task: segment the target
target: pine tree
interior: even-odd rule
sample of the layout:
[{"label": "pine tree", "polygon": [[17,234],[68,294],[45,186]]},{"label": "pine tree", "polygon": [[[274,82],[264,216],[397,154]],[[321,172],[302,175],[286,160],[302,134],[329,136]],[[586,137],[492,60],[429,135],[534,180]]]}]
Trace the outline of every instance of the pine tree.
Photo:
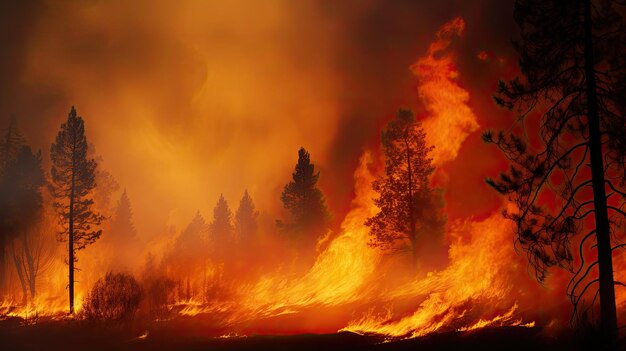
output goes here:
[{"label": "pine tree", "polygon": [[[495,99],[498,104],[515,112],[517,121],[525,121],[532,110],[542,115],[538,123],[528,121],[524,136],[537,132],[542,143],[537,146],[515,131],[494,135],[490,132],[484,133],[484,140],[497,145],[511,162],[510,171],[502,174],[498,180],[488,179],[488,183],[513,201],[517,209],[504,214],[516,224],[517,242],[526,252],[539,280],[543,281],[552,266],[561,266],[574,273],[567,290],[574,307],[572,320],[589,314],[579,309],[586,292],[599,297],[601,330],[607,343],[613,343],[618,335],[612,259],[613,250],[620,244],[616,241],[617,227],[626,216],[623,210],[626,193],[625,140],[626,64],[625,60],[626,28],[620,11],[612,1],[517,0],[515,7],[515,18],[520,28],[521,40],[516,43],[522,77],[500,83]],[[575,269],[571,245],[578,234],[581,265]],[[583,257],[583,253],[592,249],[597,250],[597,260]],[[547,196],[557,199],[548,205],[541,201]],[[593,267],[597,267],[598,279],[592,279]],[[594,297],[589,305],[593,309]]]},{"label": "pine tree", "polygon": [[234,230],[232,222],[232,213],[223,195],[220,196],[213,212],[214,213],[213,220],[210,226],[210,231],[215,252],[216,258],[218,261],[223,262],[228,258],[230,253],[231,253],[234,242]]},{"label": "pine tree", "polygon": [[119,190],[120,186],[114,176],[104,168],[102,166],[104,161],[102,156],[98,154],[94,144],[90,142],[88,150],[88,158],[95,160],[98,165],[96,172],[95,179],[97,186],[94,191],[93,197],[95,208],[107,218],[115,213],[111,213],[116,209],[112,209],[111,198],[113,194]]},{"label": "pine tree", "polygon": [[118,201],[113,219],[111,222],[110,227],[111,235],[114,243],[122,244],[126,241],[134,239],[136,236],[136,231],[133,220],[133,213],[131,203],[126,191],[126,189],[124,189],[123,193]]},{"label": "pine tree", "polygon": [[0,171],[6,168],[7,164],[14,160],[16,158],[17,154],[25,144],[24,138],[19,131],[17,127],[16,117],[12,116],[8,127],[5,131],[4,135],[0,143]]},{"label": "pine tree", "polygon": [[205,266],[209,257],[208,234],[209,226],[198,210],[191,221],[178,237],[171,251],[167,253],[164,259],[165,264],[175,276],[174,280],[178,282],[179,292],[179,296],[183,296],[190,299],[193,295],[192,288],[194,292],[200,287],[198,281],[192,281],[193,278],[197,277],[203,273],[206,274],[205,270]]},{"label": "pine tree", "polygon": [[315,166],[311,163],[309,154],[304,148],[300,148],[298,152],[298,160],[290,182],[286,184],[282,193],[281,198],[284,208],[288,210],[291,218],[291,222],[287,224],[287,230],[296,236],[305,236],[304,242],[311,241],[306,239],[315,238],[323,229],[327,228],[329,216],[324,197],[321,191],[316,185],[319,179],[320,173],[315,171]]},{"label": "pine tree", "polygon": [[[8,128],[4,131],[2,139],[0,141],[0,182],[2,182],[3,192],[8,192],[13,191],[10,178],[7,173],[9,172],[8,167],[14,162],[19,151],[25,144],[25,140],[17,128],[16,118],[12,116]],[[12,199],[9,194],[4,194],[0,199],[0,284],[4,284],[4,274],[6,271],[6,262],[5,257],[9,242],[18,234],[13,223],[13,217],[10,210],[11,206],[10,202]]]},{"label": "pine tree", "polygon": [[[434,168],[428,155],[433,147],[426,145],[424,131],[416,121],[412,112],[408,110],[400,110],[394,120],[390,121],[384,129],[381,138],[385,161],[385,174],[373,181],[373,189],[378,193],[378,197],[374,200],[380,211],[373,217],[368,219],[366,223],[371,229],[372,239],[370,245],[392,251],[402,251],[409,249],[413,256],[413,262],[417,265],[418,259],[419,245],[421,241],[438,240],[436,233],[441,230],[445,219],[441,214],[442,201],[440,194],[429,187],[429,180]],[[431,238],[419,238],[425,235],[431,235]]]},{"label": "pine tree", "polygon": [[16,271],[21,283],[23,294],[23,302],[27,300],[27,286],[34,298],[35,292],[35,282],[38,265],[38,257],[32,257],[32,252],[28,249],[27,233],[40,219],[42,207],[42,195],[41,190],[45,181],[44,175],[41,165],[41,153],[34,154],[29,146],[22,146],[13,160],[6,164],[0,182],[0,211],[9,223],[5,222],[5,228],[11,232],[11,249]]},{"label": "pine tree", "polygon": [[257,228],[257,223],[258,211],[256,211],[254,204],[247,190],[245,190],[243,196],[240,201],[235,217],[235,232],[239,241],[243,245],[250,246],[255,240]]},{"label": "pine tree", "polygon": [[77,260],[76,251],[80,250],[93,243],[100,237],[102,230],[97,229],[104,217],[93,210],[93,200],[89,197],[96,186],[95,177],[97,166],[96,161],[87,157],[88,149],[87,139],[84,133],[84,123],[82,118],[78,116],[74,107],[72,107],[66,122],[61,125],[61,129],[51,147],[50,155],[52,163],[51,172],[52,183],[51,190],[54,200],[54,206],[60,218],[60,223],[64,229],[59,238],[63,242],[68,241],[69,291],[69,307],[70,313],[74,313],[74,282],[75,264]]}]

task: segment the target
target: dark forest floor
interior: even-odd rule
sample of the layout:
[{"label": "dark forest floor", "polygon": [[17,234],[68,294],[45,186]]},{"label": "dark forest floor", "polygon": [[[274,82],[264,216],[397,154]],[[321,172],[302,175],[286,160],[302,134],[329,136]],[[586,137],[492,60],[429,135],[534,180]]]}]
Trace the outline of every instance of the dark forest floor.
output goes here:
[{"label": "dark forest floor", "polygon": [[416,350],[420,351],[441,350],[599,350],[597,346],[583,339],[576,333],[569,332],[558,336],[550,336],[539,328],[506,327],[490,328],[468,332],[445,332],[414,339],[385,342],[379,337],[359,335],[345,332],[330,334],[303,334],[282,336],[254,335],[243,337],[222,338],[202,332],[202,322],[193,318],[141,325],[107,326],[88,324],[78,321],[41,321],[37,324],[25,325],[21,319],[14,318],[0,321],[0,350],[178,350],[182,351],[193,350],[368,350]]}]

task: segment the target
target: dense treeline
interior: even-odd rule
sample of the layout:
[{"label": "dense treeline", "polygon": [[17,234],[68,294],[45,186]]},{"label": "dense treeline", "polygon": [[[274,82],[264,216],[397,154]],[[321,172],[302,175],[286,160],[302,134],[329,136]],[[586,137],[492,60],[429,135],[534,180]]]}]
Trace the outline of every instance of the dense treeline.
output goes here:
[{"label": "dense treeline", "polygon": [[[16,295],[8,285],[7,272],[15,272],[19,278],[22,305],[35,299],[38,285],[37,278],[53,265],[54,274],[59,274],[59,256],[67,267],[66,281],[68,289],[70,314],[74,309],[74,286],[78,269],[91,280],[80,283],[92,285],[101,290],[116,279],[131,279],[108,274],[106,280],[95,280],[106,272],[125,272],[138,275],[145,307],[151,315],[162,316],[175,301],[195,300],[206,303],[232,293],[236,283],[257,278],[269,267],[281,266],[300,272],[311,267],[319,250],[318,241],[330,233],[330,214],[324,195],[317,184],[320,176],[307,150],[300,148],[294,170],[280,195],[280,200],[284,209],[284,219],[272,221],[270,215],[261,215],[249,190],[244,190],[234,210],[222,194],[216,201],[211,216],[206,219],[199,209],[180,233],[171,228],[160,237],[167,246],[158,255],[152,254],[150,237],[139,232],[135,226],[131,196],[103,166],[103,158],[96,153],[94,144],[88,141],[86,123],[73,106],[50,148],[50,172],[42,169],[42,153],[33,151],[18,130],[16,120],[12,120],[5,132],[0,147],[0,229],[3,295]],[[438,241],[435,234],[429,236],[433,223],[440,227],[443,222],[439,217],[425,216],[429,208],[438,208],[435,191],[428,186],[428,178],[433,170],[427,157],[430,148],[424,144],[424,132],[419,129],[410,112],[401,112],[397,121],[390,123],[383,135],[388,170],[387,177],[375,181],[374,187],[381,195],[378,205],[382,205],[392,197],[406,197],[400,193],[392,193],[387,190],[408,191],[389,182],[393,179],[407,183],[411,201],[394,208],[383,206],[380,214],[367,222],[372,228],[372,245],[382,248],[401,247],[401,236],[382,234],[386,223],[406,238],[411,247],[408,251],[415,261],[421,244]],[[392,149],[396,139],[402,137],[402,128],[411,128],[411,149]],[[90,304],[103,304],[102,291],[93,291],[88,295]],[[414,168],[406,173],[402,154],[408,152],[415,155],[408,166]],[[85,250],[88,262],[79,259],[79,250]],[[98,311],[90,310],[89,315],[98,315]]]}]

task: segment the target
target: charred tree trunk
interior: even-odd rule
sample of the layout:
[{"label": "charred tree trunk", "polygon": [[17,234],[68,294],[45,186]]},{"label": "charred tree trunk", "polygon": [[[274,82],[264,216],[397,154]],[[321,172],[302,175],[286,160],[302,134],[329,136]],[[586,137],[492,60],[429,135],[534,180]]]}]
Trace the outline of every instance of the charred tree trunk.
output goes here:
[{"label": "charred tree trunk", "polygon": [[69,313],[72,314],[74,313],[74,239],[73,222],[74,216],[73,212],[74,204],[74,190],[75,185],[74,170],[72,170],[71,191],[70,197],[69,212],[69,229],[68,248],[69,252],[68,256],[69,274],[68,291],[69,289]]},{"label": "charred tree trunk", "polygon": [[15,244],[13,241],[11,242],[12,254],[16,270],[17,273],[21,284],[22,292],[22,304],[25,305],[27,301],[28,292],[27,290],[26,283],[23,270],[22,271],[22,266],[19,256],[18,258],[18,254],[15,250]]},{"label": "charred tree trunk", "polygon": [[408,140],[409,138],[409,130],[408,127],[405,131],[404,138],[407,156],[408,185],[408,197],[409,233],[411,245],[412,264],[417,270],[417,259],[418,261],[417,252],[417,248],[416,227],[414,211],[413,200],[413,177],[411,163],[411,152]]},{"label": "charred tree trunk", "polygon": [[23,253],[26,260],[26,265],[25,269],[27,274],[26,275],[32,300],[34,300],[36,296],[36,279],[38,272],[38,263],[34,262],[33,255],[29,246],[28,243],[27,233],[24,233],[22,240],[23,249]]},{"label": "charred tree trunk", "polygon": [[600,303],[601,315],[601,327],[603,336],[609,343],[614,343],[617,337],[617,323],[611,246],[610,231],[606,199],[604,171],[597,91],[595,75],[592,32],[591,0],[584,0],[584,30],[585,36],[584,45],[587,102],[588,114],[590,162],[592,177],[598,258]]}]

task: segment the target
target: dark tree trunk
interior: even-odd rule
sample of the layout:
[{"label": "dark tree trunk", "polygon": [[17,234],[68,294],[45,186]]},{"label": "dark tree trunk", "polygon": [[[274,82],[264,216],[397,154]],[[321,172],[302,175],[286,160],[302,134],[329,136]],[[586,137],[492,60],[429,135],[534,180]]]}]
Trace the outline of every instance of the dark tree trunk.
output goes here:
[{"label": "dark tree trunk", "polygon": [[7,244],[4,232],[0,236],[0,297],[5,291],[7,271],[8,267],[7,266],[7,262],[5,259],[5,251],[7,247]]},{"label": "dark tree trunk", "polygon": [[74,213],[73,215],[74,199],[74,173],[72,173],[71,189],[69,211],[69,230],[68,247],[69,253],[68,257],[69,273],[69,313],[72,314],[74,313],[74,250],[73,248],[74,244],[73,225]]},{"label": "dark tree trunk", "polygon": [[31,296],[31,300],[34,300],[36,296],[36,286],[37,268],[28,244],[26,231],[22,237],[23,253],[26,259],[26,264],[27,274],[26,274]]},{"label": "dark tree trunk", "polygon": [[598,253],[599,283],[601,318],[601,327],[603,336],[609,343],[614,343],[617,337],[617,323],[611,246],[610,231],[606,200],[604,172],[598,105],[594,67],[592,32],[591,0],[584,0],[584,31],[585,35],[584,46],[587,101],[589,130],[589,149],[594,201],[597,247]]},{"label": "dark tree trunk", "polygon": [[408,199],[409,221],[409,233],[411,245],[412,264],[417,270],[417,262],[418,258],[417,251],[416,225],[415,220],[413,201],[413,177],[411,163],[411,152],[410,147],[408,142],[408,138],[409,129],[407,128],[404,136],[405,140],[405,144],[407,155],[408,186]]},{"label": "dark tree trunk", "polygon": [[22,304],[25,305],[27,301],[28,292],[27,291],[26,283],[24,275],[22,268],[21,262],[16,251],[15,250],[15,245],[13,241],[11,242],[12,254],[16,270],[17,273],[21,284],[22,292]]}]

